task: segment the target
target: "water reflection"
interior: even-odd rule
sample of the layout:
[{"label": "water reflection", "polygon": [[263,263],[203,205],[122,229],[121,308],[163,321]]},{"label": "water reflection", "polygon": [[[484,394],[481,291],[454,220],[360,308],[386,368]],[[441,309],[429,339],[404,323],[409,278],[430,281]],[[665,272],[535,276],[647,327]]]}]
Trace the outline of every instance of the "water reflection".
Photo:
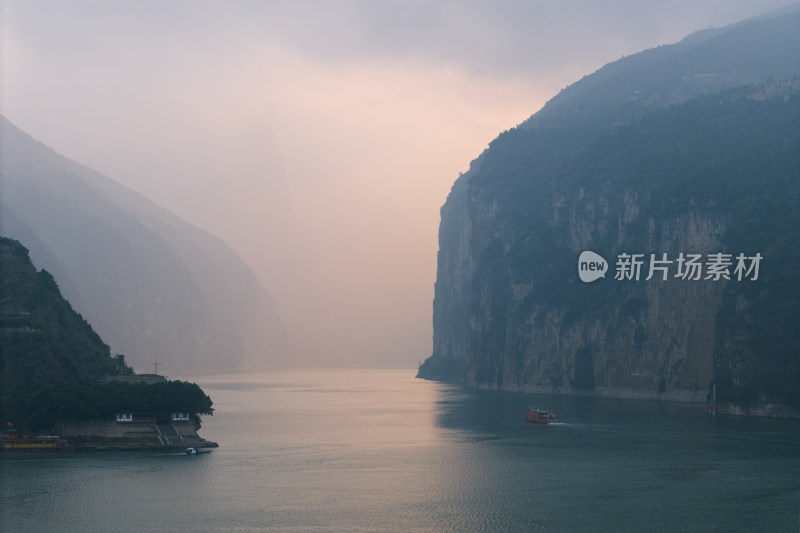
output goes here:
[{"label": "water reflection", "polygon": [[[568,396],[522,394],[500,391],[466,390],[453,385],[446,385],[441,388],[436,404],[436,425],[441,428],[462,430],[470,433],[475,437],[511,440],[524,438],[530,435],[542,436],[544,430],[559,434],[580,435],[591,440],[593,446],[602,445],[606,440],[614,447],[625,447],[626,442],[678,440],[686,445],[713,445],[722,447],[751,446],[766,452],[771,449],[782,450],[790,453],[800,451],[800,421],[723,416],[712,416],[705,411],[704,405]],[[544,426],[522,422],[525,410],[530,405],[554,410],[558,416],[559,424]]]},{"label": "water reflection", "polygon": [[[490,493],[506,495],[501,505],[512,519],[508,526],[520,532],[535,525],[546,530],[585,531],[791,531],[797,528],[800,460],[800,421],[710,416],[702,406],[580,397],[533,395],[501,392],[442,389],[437,403],[436,426],[454,432],[463,442],[458,448],[466,454],[460,474],[466,487],[478,483]],[[529,424],[522,419],[528,405],[555,409],[560,423],[552,425]],[[479,509],[485,504],[478,497],[470,504]],[[547,519],[536,509],[547,509]]]},{"label": "water reflection", "polygon": [[[796,529],[800,463],[799,422],[707,416],[699,406],[464,390],[458,386],[413,379],[413,370],[338,370],[279,372],[253,375],[195,378],[215,401],[215,415],[204,418],[201,435],[220,444],[210,455],[170,457],[153,454],[71,454],[33,459],[3,459],[1,524],[10,531],[42,531],[57,522],[66,531],[388,531],[653,531],[779,531]],[[524,423],[522,414],[530,404],[555,409],[561,423],[549,426]]]}]

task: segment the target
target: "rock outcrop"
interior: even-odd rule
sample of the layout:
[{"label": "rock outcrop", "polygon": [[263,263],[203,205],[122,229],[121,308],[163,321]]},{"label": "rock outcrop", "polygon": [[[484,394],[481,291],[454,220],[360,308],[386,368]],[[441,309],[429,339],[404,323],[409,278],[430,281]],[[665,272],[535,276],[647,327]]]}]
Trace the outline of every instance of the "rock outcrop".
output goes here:
[{"label": "rock outcrop", "polygon": [[[800,399],[792,383],[800,379],[800,346],[796,329],[800,288],[791,278],[800,245],[800,101],[794,80],[800,72],[799,15],[796,10],[689,37],[683,43],[646,52],[607,66],[561,93],[528,121],[498,137],[456,182],[441,212],[432,355],[420,368],[419,377],[458,380],[475,387],[524,391],[699,402],[708,401],[712,383],[728,412],[800,413]],[[585,284],[578,276],[579,255],[589,249],[607,260],[607,276]],[[639,278],[627,279],[621,260],[641,253]],[[700,255],[700,280],[684,274],[688,254]],[[728,261],[723,275],[713,273],[719,260]]]}]

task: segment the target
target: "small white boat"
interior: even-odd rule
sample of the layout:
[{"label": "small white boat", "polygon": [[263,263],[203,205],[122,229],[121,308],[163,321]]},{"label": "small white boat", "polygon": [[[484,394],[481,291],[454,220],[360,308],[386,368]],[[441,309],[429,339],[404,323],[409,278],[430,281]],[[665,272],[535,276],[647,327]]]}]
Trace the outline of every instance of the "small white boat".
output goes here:
[{"label": "small white boat", "polygon": [[189,455],[206,454],[210,453],[210,450],[204,450],[198,451],[197,449],[193,448],[190,447],[185,450],[185,454]]}]

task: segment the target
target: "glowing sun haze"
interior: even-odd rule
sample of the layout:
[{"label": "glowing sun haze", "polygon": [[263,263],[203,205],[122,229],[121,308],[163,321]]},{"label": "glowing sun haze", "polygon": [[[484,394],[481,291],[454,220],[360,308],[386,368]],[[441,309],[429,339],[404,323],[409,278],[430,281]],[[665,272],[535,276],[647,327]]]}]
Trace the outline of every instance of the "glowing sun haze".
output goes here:
[{"label": "glowing sun haze", "polygon": [[22,129],[59,152],[100,171],[227,242],[251,266],[277,302],[292,339],[293,358],[300,364],[412,366],[429,355],[439,211],[453,182],[499,133],[523,121],[565,86],[620,56],[678,40],[694,30],[725,25],[787,4],[783,1],[596,2],[592,1],[393,2],[371,1],[214,2],[192,1],[54,2],[2,1],[2,89],[0,111]]}]

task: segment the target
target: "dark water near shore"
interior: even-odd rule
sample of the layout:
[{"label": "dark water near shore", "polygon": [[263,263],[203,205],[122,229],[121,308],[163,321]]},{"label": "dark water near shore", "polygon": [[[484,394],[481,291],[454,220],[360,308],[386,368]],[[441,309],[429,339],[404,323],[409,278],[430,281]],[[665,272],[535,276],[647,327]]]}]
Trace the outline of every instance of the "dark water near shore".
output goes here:
[{"label": "dark water near shore", "polygon": [[[708,416],[699,406],[472,391],[413,378],[413,370],[336,371],[206,377],[197,380],[215,401],[216,415],[205,418],[201,435],[221,445],[210,454],[195,457],[139,452],[3,455],[0,464],[0,531],[29,531],[232,531],[529,531],[634,532],[645,531],[796,532],[800,530],[800,422]],[[528,404],[556,409],[561,423],[552,427],[526,424],[521,419]]]}]

